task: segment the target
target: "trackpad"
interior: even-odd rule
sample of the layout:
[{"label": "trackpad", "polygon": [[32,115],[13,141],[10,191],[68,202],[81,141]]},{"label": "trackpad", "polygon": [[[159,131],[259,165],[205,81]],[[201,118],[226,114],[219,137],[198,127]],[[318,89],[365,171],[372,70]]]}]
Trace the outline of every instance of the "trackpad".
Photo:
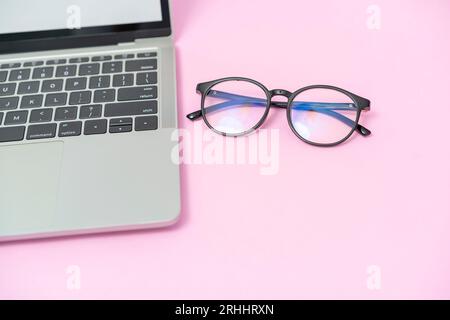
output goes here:
[{"label": "trackpad", "polygon": [[36,233],[46,231],[52,227],[55,223],[56,206],[61,164],[64,144],[63,142],[52,142],[50,143],[39,143],[35,144],[0,147],[0,236],[16,235],[24,233]]}]

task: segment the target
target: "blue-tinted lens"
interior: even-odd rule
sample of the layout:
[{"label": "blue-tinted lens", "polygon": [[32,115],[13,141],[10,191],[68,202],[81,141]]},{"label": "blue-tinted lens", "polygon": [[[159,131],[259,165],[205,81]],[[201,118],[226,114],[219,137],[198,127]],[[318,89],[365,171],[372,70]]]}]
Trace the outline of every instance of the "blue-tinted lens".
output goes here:
[{"label": "blue-tinted lens", "polygon": [[247,81],[225,81],[214,86],[207,95],[204,102],[204,108],[207,121],[217,131],[231,135],[241,134],[247,132],[253,128],[263,119],[267,106],[267,97],[265,92],[262,88],[255,84]]},{"label": "blue-tinted lens", "polygon": [[327,89],[309,89],[298,94],[294,100],[291,109],[290,114],[293,126],[296,132],[304,139],[314,143],[323,144],[332,144],[340,141],[347,137],[354,129],[356,125],[358,110],[352,99],[339,91]]}]

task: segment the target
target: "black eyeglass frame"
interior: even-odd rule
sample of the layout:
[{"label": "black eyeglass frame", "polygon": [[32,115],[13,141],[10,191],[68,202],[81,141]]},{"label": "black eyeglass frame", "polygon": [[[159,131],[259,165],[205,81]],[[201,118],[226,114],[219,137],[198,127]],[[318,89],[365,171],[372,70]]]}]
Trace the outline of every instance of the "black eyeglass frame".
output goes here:
[{"label": "black eyeglass frame", "polygon": [[[196,91],[202,95],[201,102],[201,109],[187,115],[187,118],[193,121],[202,117],[209,129],[222,136],[237,137],[248,135],[261,127],[268,117],[271,107],[282,108],[287,110],[287,117],[288,123],[291,129],[298,138],[308,144],[321,147],[331,147],[339,145],[349,139],[355,131],[364,136],[369,136],[371,131],[359,124],[362,111],[369,111],[371,103],[368,99],[362,97],[341,88],[329,85],[312,85],[299,89],[293,93],[283,89],[278,89],[270,90],[262,84],[255,80],[249,78],[239,77],[228,77],[197,84]],[[351,99],[356,107],[357,113],[354,125],[348,135],[339,141],[331,143],[319,143],[307,140],[298,133],[293,124],[291,114],[292,106],[295,99],[301,93],[313,89],[327,89],[336,91],[345,95]],[[209,93],[213,87],[221,83],[231,81],[244,81],[252,83],[262,89],[266,95],[267,99],[267,103],[264,114],[258,123],[247,131],[235,134],[222,132],[214,128],[209,122],[206,115],[205,101]],[[271,101],[275,96],[283,96],[289,99],[286,102]]]}]

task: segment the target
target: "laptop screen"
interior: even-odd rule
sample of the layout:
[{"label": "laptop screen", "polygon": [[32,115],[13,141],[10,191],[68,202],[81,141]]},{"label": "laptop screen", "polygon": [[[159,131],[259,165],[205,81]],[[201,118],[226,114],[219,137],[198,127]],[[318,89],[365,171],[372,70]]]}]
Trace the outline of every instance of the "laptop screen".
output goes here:
[{"label": "laptop screen", "polygon": [[74,48],[92,46],[111,45],[126,42],[130,42],[142,38],[165,37],[171,35],[169,0],[16,0],[0,0],[0,54],[7,53]]},{"label": "laptop screen", "polygon": [[45,31],[67,29],[81,29],[89,27],[94,27],[120,25],[155,22],[162,21],[162,10],[160,0],[130,0],[122,1],[100,0],[42,0],[38,1],[34,0],[2,0],[0,14],[0,34],[18,33],[40,31]]}]

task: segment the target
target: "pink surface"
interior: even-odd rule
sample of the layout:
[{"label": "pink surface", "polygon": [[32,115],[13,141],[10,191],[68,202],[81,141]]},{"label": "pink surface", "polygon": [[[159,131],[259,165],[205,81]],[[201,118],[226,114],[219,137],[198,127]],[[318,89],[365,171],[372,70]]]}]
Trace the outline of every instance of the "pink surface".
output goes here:
[{"label": "pink surface", "polygon": [[[146,298],[150,299],[195,298],[450,298],[450,132],[450,43],[448,37],[450,26],[450,1],[397,1],[377,0],[375,4],[381,9],[381,30],[367,28],[367,9],[372,2],[356,0],[342,1],[253,0],[249,1],[212,0],[173,0],[174,22],[178,61],[179,106],[181,127],[193,131],[194,125],[183,117],[198,107],[199,98],[195,93],[196,83],[226,76],[247,76],[257,79],[270,88],[280,87],[291,90],[310,84],[324,83],[340,86],[372,100],[372,111],[363,115],[362,123],[373,131],[371,138],[356,136],[346,144],[332,149],[313,148],[297,140],[289,128],[283,111],[274,109],[264,129],[280,129],[279,170],[276,175],[262,175],[256,165],[183,165],[182,170],[182,220],[173,228],[162,230],[25,242],[0,245],[0,298]],[[376,291],[367,286],[367,267],[376,265],[381,272],[381,287]],[[72,265],[80,267],[80,290],[69,290],[67,268]]]}]

